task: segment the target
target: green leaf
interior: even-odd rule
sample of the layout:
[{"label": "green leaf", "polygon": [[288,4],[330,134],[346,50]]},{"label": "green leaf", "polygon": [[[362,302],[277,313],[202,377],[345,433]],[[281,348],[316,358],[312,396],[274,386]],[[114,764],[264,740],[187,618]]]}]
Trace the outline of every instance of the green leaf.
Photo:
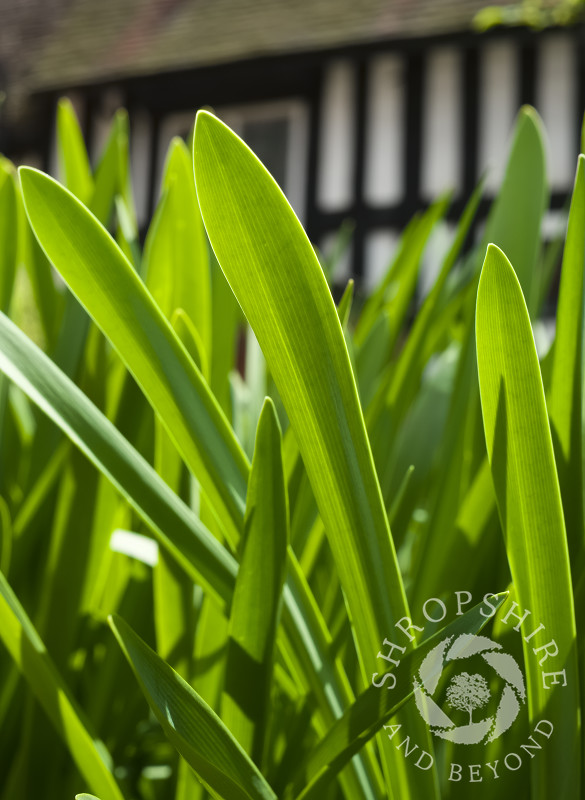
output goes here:
[{"label": "green leaf", "polygon": [[350,279],[347,284],[337,308],[342,327],[347,327],[349,320],[354,294],[354,280]]},{"label": "green leaf", "polygon": [[231,405],[229,376],[237,357],[236,350],[238,329],[242,323],[242,315],[241,310],[224,276],[210,247],[208,247],[211,274],[212,298],[212,357],[210,367],[210,386],[227,416],[231,419]]},{"label": "green leaf", "polygon": [[38,240],[52,263],[61,273],[71,289],[112,343],[157,413],[179,452],[210,498],[232,540],[236,540],[243,513],[242,504],[246,489],[247,461],[221,410],[179,339],[130,264],[107,232],[76,198],[52,179],[36,170],[20,168],[26,210]]},{"label": "green leaf", "polygon": [[534,109],[523,108],[518,115],[503,182],[490,210],[483,239],[478,253],[469,255],[474,284],[462,308],[464,327],[457,373],[451,396],[451,403],[442,443],[436,461],[441,465],[440,474],[431,489],[429,524],[423,548],[419,548],[419,559],[413,583],[413,603],[415,607],[442,587],[441,576],[447,576],[451,562],[451,553],[457,542],[457,520],[460,505],[475,478],[475,471],[485,456],[478,388],[474,318],[474,309],[477,295],[474,286],[477,281],[485,249],[491,241],[508,253],[515,253],[522,270],[525,290],[538,302],[540,281],[536,271],[542,217],[547,198],[546,179],[541,124]]},{"label": "green leaf", "polygon": [[[355,628],[363,667],[369,672],[386,631],[408,610],[341,325],[324,276],[311,245],[279,187],[255,156],[237,136],[208,112],[198,112],[194,144],[195,177],[204,223],[221,267],[257,337],[292,426],[330,542]],[[391,778],[404,790],[404,782],[411,780],[431,798],[435,790],[433,774],[406,775],[403,762],[396,758]],[[429,730],[412,716],[413,727],[425,741]]]},{"label": "green leaf", "polygon": [[361,404],[364,408],[368,408],[374,396],[380,380],[380,376],[390,360],[392,341],[392,331],[391,314],[388,308],[382,308],[380,312],[365,336],[355,355],[356,365],[356,377],[359,387]]},{"label": "green leaf", "polygon": [[[211,594],[228,604],[231,600],[237,569],[237,563],[114,427],[61,371],[5,317],[0,314],[0,370],[13,380],[88,457],[119,490],[156,535],[158,540],[193,579],[209,587]],[[292,640],[299,660],[299,669],[318,698],[319,712],[330,723],[350,699],[347,687],[328,653],[321,628],[324,624],[307,586],[293,579],[285,596],[283,623],[287,640]],[[327,685],[320,684],[324,676]]]},{"label": "green leaf", "polygon": [[[395,676],[395,683],[390,689],[372,684],[345,711],[343,715],[331,728],[296,772],[293,783],[299,798],[306,800],[319,798],[329,783],[355,753],[359,751],[414,694],[414,684],[413,679],[427,653],[440,642],[447,638],[465,634],[477,635],[491,619],[486,614],[484,604],[480,603],[450,623],[403,656],[395,670],[391,670]],[[507,597],[506,591],[492,598],[493,607],[496,611]]]},{"label": "green leaf", "polygon": [[584,377],[584,355],[582,334],[584,321],[585,215],[585,156],[579,155],[563,258],[557,314],[557,320],[549,400],[549,412],[570,551],[575,558],[584,546],[583,495],[583,441],[582,424],[583,402],[582,389]]},{"label": "green leaf", "polygon": [[196,196],[190,156],[182,139],[176,137],[171,143],[165,167],[162,189],[163,196],[147,238],[144,259],[147,285],[158,305],[169,319],[177,307],[182,307],[195,326],[203,345],[206,358],[211,354],[211,305],[208,248]]},{"label": "green leaf", "polygon": [[490,213],[483,239],[482,249],[492,242],[502,249],[513,263],[529,309],[532,313],[538,301],[541,277],[535,273],[540,244],[540,225],[548,200],[544,138],[542,123],[536,111],[528,105],[520,110],[515,126],[514,135],[504,180]]},{"label": "green leaf", "polygon": [[221,716],[240,744],[258,765],[262,766],[269,708],[274,648],[286,568],[289,531],[288,506],[283,466],[280,428],[273,402],[267,397],[259,419],[247,497],[245,535],[242,545],[240,564],[231,607],[225,683]]},{"label": "green leaf", "polygon": [[117,487],[156,534],[158,539],[196,580],[203,580],[217,596],[229,603],[237,570],[236,562],[129,443],[74,384],[17,328],[4,315],[0,315],[0,369],[24,391],[69,437],[86,455]]},{"label": "green leaf", "polygon": [[82,203],[89,203],[94,190],[94,183],[89,160],[77,117],[69,99],[63,98],[58,102],[57,113],[57,147],[60,171],[63,182]]},{"label": "green leaf", "polygon": [[7,312],[11,301],[16,271],[17,253],[17,232],[18,228],[17,205],[17,194],[13,166],[6,160],[0,158],[0,307],[0,311]]},{"label": "green leaf", "polygon": [[412,254],[417,250],[418,234],[420,223],[420,217],[416,214],[409,222],[402,233],[394,255],[385,274],[375,289],[366,300],[356,326],[355,337],[356,346],[361,346],[383,307],[392,293],[392,288],[396,281],[403,271],[409,271],[408,267],[412,262]]},{"label": "green leaf", "polygon": [[124,653],[134,672],[142,690],[169,740],[197,774],[200,780],[215,798],[229,798],[233,800],[275,800],[274,794],[262,775],[219,718],[191,687],[146,645],[138,635],[118,616],[108,618],[112,629]]},{"label": "green leaf", "polygon": [[[56,289],[51,265],[38,243],[33,233],[23,206],[21,212],[22,256],[32,288],[35,304],[46,341],[47,351],[52,352],[54,351],[58,335],[58,325],[62,317],[64,305],[64,295]],[[22,196],[18,200],[22,205]]]},{"label": "green leaf", "polygon": [[105,800],[123,800],[123,796],[111,771],[111,759],[104,746],[89,730],[86,722],[55,667],[31,622],[2,573],[0,573],[0,637],[29,684],[33,692],[68,749],[78,769],[90,786],[100,793]]},{"label": "green leaf", "polygon": [[[519,282],[507,258],[495,245],[489,245],[478,289],[476,320],[477,354],[482,410],[487,448],[511,572],[520,607],[519,614],[529,611],[530,615],[522,627],[524,638],[542,624],[544,631],[533,639],[523,642],[528,685],[529,715],[533,723],[544,717],[554,725],[554,734],[545,750],[533,764],[532,797],[541,799],[557,796],[569,799],[579,797],[580,767],[579,678],[576,655],[576,634],[568,551],[559,486],[541,376],[528,313]],[[534,648],[555,639],[558,655],[543,660],[544,652],[535,653]],[[558,686],[550,686],[554,678],[542,675],[559,671]]]},{"label": "green leaf", "polygon": [[182,307],[195,325],[204,347],[204,351],[209,359],[211,351],[211,309],[209,259],[207,243],[196,194],[191,157],[183,140],[177,137],[172,142],[167,159],[163,180],[163,190],[169,193],[174,232],[173,255],[169,262],[173,270],[173,282],[177,300],[175,308]]},{"label": "green leaf", "polygon": [[6,575],[9,571],[13,542],[14,530],[9,508],[4,498],[0,496],[0,572]]},{"label": "green leaf", "polygon": [[95,171],[93,191],[88,206],[102,224],[108,225],[113,212],[116,194],[122,194],[123,188],[122,184],[126,178],[123,168],[124,153],[127,149],[128,131],[128,119],[125,111],[120,110],[115,114],[106,143]]},{"label": "green leaf", "polygon": [[[227,422],[193,362],[123,254],[100,224],[72,195],[47,176],[25,168],[20,172],[28,213],[51,261],[60,268],[74,292],[79,293],[137,378],[184,459],[201,483],[212,502],[233,542],[237,542],[243,522],[249,465]],[[200,576],[216,595],[229,602],[237,565],[216,542],[207,541],[200,549],[202,528],[185,519],[185,508],[173,494],[160,505],[160,485],[153,495],[140,488],[143,481],[153,482],[153,473],[134,470],[127,443],[120,437],[112,448],[111,430],[102,430],[102,419],[93,419],[94,407],[80,416],[68,401],[75,393],[54,367],[44,362],[37,373],[27,368],[40,360],[37,353],[31,362],[26,341],[20,337],[14,350],[16,335],[5,320],[2,328],[13,342],[0,361],[10,376],[52,417],[129,499],[160,540],[192,576]],[[328,655],[311,651],[311,657],[303,662],[309,673],[318,672]],[[324,698],[326,713],[345,696],[338,684]],[[294,603],[286,623],[293,628],[300,624]],[[192,536],[194,525],[200,534]],[[169,518],[169,505],[174,508]],[[310,649],[310,641],[302,644]]]},{"label": "green leaf", "polygon": [[425,300],[415,319],[404,347],[399,357],[395,368],[390,374],[390,384],[386,400],[390,408],[386,410],[392,417],[401,419],[412,402],[425,365],[421,355],[424,343],[430,338],[430,331],[441,295],[451,271],[457,260],[476,214],[484,187],[480,184],[475,190],[466,207],[460,220],[451,246],[444,260],[439,274],[429,294]]},{"label": "green leaf", "polygon": [[[188,682],[192,677],[195,631],[197,615],[195,606],[194,589],[191,578],[169,554],[161,550],[156,564],[153,569],[154,616],[157,652],[166,661]],[[156,470],[175,493],[180,495],[183,464],[180,457],[158,418],[155,423],[154,461]]]}]

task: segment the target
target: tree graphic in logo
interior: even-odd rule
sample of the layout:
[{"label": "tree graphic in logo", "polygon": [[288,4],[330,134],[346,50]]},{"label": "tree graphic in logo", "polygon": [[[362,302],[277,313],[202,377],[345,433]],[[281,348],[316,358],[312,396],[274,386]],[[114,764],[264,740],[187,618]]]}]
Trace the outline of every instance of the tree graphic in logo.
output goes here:
[{"label": "tree graphic in logo", "polygon": [[[462,634],[458,636],[448,636],[427,653],[414,677],[414,695],[417,708],[434,735],[452,742],[467,745],[490,742],[498,738],[512,725],[526,699],[524,680],[521,670],[512,656],[502,651],[502,645],[486,637]],[[463,660],[479,657],[504,685],[498,695],[495,713],[474,721],[473,712],[487,705],[491,697],[487,681],[482,675],[459,672],[452,679],[446,693],[447,704],[453,708],[469,713],[469,722],[458,726],[436,701],[443,672],[449,664],[457,667]]]},{"label": "tree graphic in logo", "polygon": [[447,700],[450,706],[458,710],[469,712],[469,724],[472,725],[473,721],[472,716],[473,710],[484,706],[489,702],[490,696],[487,682],[483,676],[479,674],[471,675],[465,671],[453,678],[447,691]]}]

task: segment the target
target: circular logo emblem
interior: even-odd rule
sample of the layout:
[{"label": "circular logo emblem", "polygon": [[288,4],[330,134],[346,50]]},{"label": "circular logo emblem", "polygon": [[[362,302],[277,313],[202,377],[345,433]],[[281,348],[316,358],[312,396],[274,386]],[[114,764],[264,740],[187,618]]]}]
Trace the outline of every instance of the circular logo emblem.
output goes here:
[{"label": "circular logo emblem", "polygon": [[[523,675],[515,659],[503,651],[501,645],[484,636],[462,634],[445,638],[427,654],[414,678],[414,694],[417,708],[434,735],[458,744],[472,744],[492,742],[508,730],[515,720],[526,697]],[[478,656],[503,682],[495,712],[489,716],[481,717],[480,710],[490,703],[492,696],[488,682],[478,671],[471,673],[458,668]],[[467,723],[456,725],[436,701],[441,678],[450,664],[455,669],[447,686],[444,705],[469,715]]]}]

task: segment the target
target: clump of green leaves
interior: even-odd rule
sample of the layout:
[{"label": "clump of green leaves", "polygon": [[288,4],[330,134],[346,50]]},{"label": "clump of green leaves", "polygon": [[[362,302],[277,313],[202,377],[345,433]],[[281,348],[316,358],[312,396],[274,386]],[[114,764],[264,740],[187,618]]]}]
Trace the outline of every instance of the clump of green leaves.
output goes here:
[{"label": "clump of green leaves", "polygon": [[[462,797],[468,788],[450,780],[451,744],[434,736],[411,698],[441,642],[469,641],[489,623],[494,646],[512,652],[527,678],[528,707],[506,734],[505,748],[518,749],[544,714],[555,734],[520,778],[514,771],[477,789],[485,798],[512,792],[536,799],[580,797],[584,556],[582,375],[585,242],[585,163],[580,155],[564,250],[556,334],[551,350],[538,356],[532,331],[552,281],[557,246],[542,243],[541,222],[548,202],[540,121],[531,108],[519,114],[505,178],[478,246],[468,247],[483,187],[470,198],[445,254],[433,252],[431,235],[446,213],[450,199],[442,198],[408,225],[384,277],[367,298],[348,285],[337,307],[315,251],[276,183],[244,143],[209,112],[198,113],[191,153],[179,138],[169,148],[158,206],[141,248],[130,186],[127,117],[117,113],[101,158],[92,169],[72,108],[63,100],[57,119],[62,184],[36,170],[0,163],[0,633],[7,652],[0,662],[0,790],[5,797],[34,797],[42,774],[43,797],[56,799],[87,789],[103,800],[261,799]],[[545,679],[530,636],[512,638],[502,611],[492,620],[481,601],[487,594],[494,610],[527,609],[554,641],[556,666]],[[434,285],[420,303],[415,290],[424,253],[439,261]],[[395,662],[383,654],[407,618],[414,623]],[[500,740],[469,749],[474,758],[504,759]],[[429,756],[428,767],[416,768],[406,753],[410,740]],[[480,708],[459,674],[458,707]],[[382,728],[407,731],[406,747],[389,741]],[[429,597],[446,610],[439,619],[422,612]],[[475,671],[482,707],[488,703],[488,680]],[[33,314],[23,315],[14,287],[22,286]]]},{"label": "clump of green leaves", "polygon": [[520,3],[514,3],[505,6],[493,5],[488,6],[477,13],[473,23],[480,30],[485,30],[499,25],[516,26],[525,26],[537,29],[566,25],[572,25],[582,22],[585,12],[585,3],[581,0],[555,0],[543,3],[542,0],[524,0]]}]

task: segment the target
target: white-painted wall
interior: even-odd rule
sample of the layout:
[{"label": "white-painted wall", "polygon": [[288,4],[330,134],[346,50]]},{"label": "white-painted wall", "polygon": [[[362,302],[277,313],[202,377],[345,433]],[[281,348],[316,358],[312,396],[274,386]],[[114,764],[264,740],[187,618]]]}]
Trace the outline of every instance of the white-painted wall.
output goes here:
[{"label": "white-painted wall", "polygon": [[365,178],[364,191],[366,202],[372,206],[382,206],[401,202],[404,195],[405,112],[404,63],[402,57],[395,55],[385,55],[372,60],[369,66],[367,100]]},{"label": "white-painted wall", "polygon": [[455,194],[459,193],[462,183],[463,142],[462,137],[462,61],[460,52],[452,48],[439,48],[429,52],[426,61],[423,101],[422,157],[421,170],[421,193],[424,198],[431,199],[448,190],[454,190]]},{"label": "white-painted wall", "polygon": [[368,234],[365,241],[364,288],[369,291],[375,288],[387,270],[396,251],[399,239],[399,232],[388,229],[374,231]]},{"label": "white-painted wall", "polygon": [[574,37],[567,34],[553,34],[545,37],[539,45],[536,93],[536,106],[544,122],[547,144],[547,163],[549,183],[552,189],[565,190],[571,186],[576,168],[577,151],[575,137],[577,114],[576,58]]},{"label": "white-painted wall", "polygon": [[518,109],[517,102],[519,87],[517,44],[510,40],[495,40],[485,44],[481,51],[480,60],[479,134],[478,163],[480,176],[487,170],[486,181],[486,192],[496,192],[501,182],[510,141],[510,136]]},{"label": "white-painted wall", "polygon": [[[353,250],[351,242],[332,266],[331,281],[338,286],[343,286],[352,277],[351,270],[351,262],[353,254]],[[339,232],[332,232],[324,237],[320,243],[319,248],[321,256],[326,259],[330,259],[335,256],[335,252],[338,248],[338,243]]]},{"label": "white-painted wall", "polygon": [[351,61],[337,61],[330,64],[325,74],[321,115],[321,127],[318,156],[317,201],[320,208],[324,211],[339,211],[349,206],[353,199],[354,158],[355,146],[355,70]]}]

